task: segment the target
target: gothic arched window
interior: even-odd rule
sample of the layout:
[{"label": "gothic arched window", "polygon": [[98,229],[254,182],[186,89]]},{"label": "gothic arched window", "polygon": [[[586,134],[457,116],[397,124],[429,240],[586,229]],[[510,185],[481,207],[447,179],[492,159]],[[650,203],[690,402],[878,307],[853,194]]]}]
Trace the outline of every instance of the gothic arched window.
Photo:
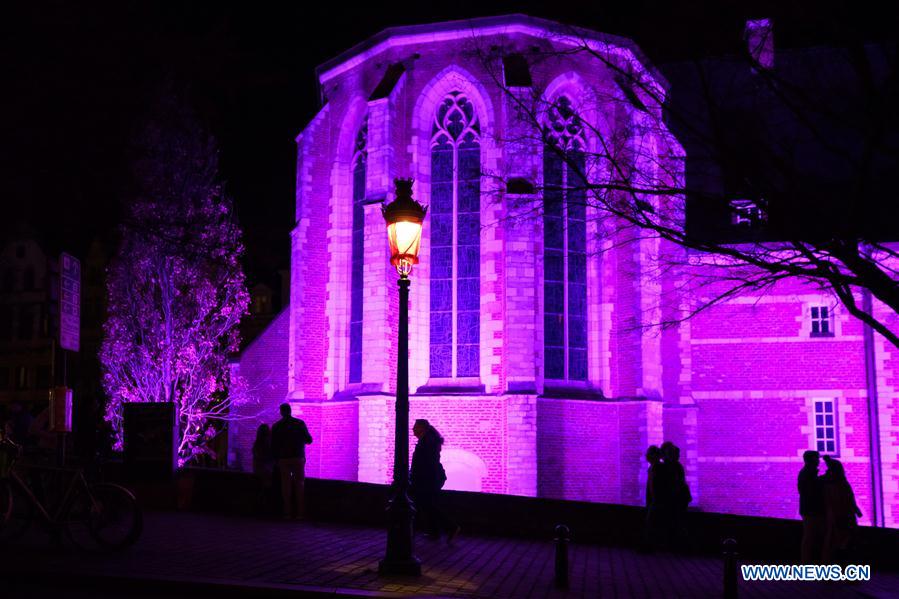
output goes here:
[{"label": "gothic arched window", "polygon": [[544,171],[544,355],[545,379],[583,381],[587,380],[587,315],[586,216],[584,172],[586,167],[583,123],[575,112],[569,99],[563,95],[548,110],[545,126]]},{"label": "gothic arched window", "polygon": [[361,383],[362,367],[363,294],[364,284],[363,276],[364,268],[364,206],[366,179],[367,141],[367,116],[356,137],[352,162],[352,204],[353,208],[350,304],[350,340],[349,363],[349,383]]},{"label": "gothic arched window", "polygon": [[479,377],[480,245],[480,127],[474,105],[463,92],[455,91],[446,96],[436,111],[431,138],[431,201],[429,210],[431,225],[430,335],[430,373],[432,377]]}]

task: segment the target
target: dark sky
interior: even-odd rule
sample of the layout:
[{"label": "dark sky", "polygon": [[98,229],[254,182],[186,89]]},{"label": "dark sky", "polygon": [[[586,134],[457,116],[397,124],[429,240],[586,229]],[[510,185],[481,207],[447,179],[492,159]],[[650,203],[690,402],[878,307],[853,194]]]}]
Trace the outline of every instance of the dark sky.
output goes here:
[{"label": "dark sky", "polygon": [[50,247],[82,254],[94,236],[113,243],[128,173],[127,150],[164,79],[187,82],[193,107],[217,138],[222,152],[222,175],[237,206],[248,250],[246,264],[251,281],[273,279],[274,270],[288,266],[288,231],[293,226],[294,138],[318,107],[314,67],[387,26],[520,12],[632,37],[656,63],[697,55],[731,53],[739,46],[742,24],[747,17],[775,16],[775,36],[780,46],[813,44],[860,34],[872,38],[895,37],[896,21],[864,3],[687,1],[603,0],[552,2],[504,2],[472,1],[397,3],[374,0],[368,3],[290,2],[23,2],[5,7],[0,30],[0,58],[4,83],[0,98],[3,125],[0,173],[4,185],[2,218],[5,224],[24,219],[39,231]]}]

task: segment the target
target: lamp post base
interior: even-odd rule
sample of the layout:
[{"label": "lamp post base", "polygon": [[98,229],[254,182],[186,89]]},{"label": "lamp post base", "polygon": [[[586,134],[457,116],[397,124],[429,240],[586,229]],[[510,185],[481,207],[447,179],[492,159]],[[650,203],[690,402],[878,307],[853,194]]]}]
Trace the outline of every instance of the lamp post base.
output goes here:
[{"label": "lamp post base", "polygon": [[404,487],[400,487],[389,502],[387,511],[390,523],[387,538],[387,548],[385,556],[379,563],[379,575],[387,575],[418,576],[422,573],[420,562],[414,555],[413,525],[415,509]]},{"label": "lamp post base", "polygon": [[381,576],[421,576],[421,562],[416,558],[412,557],[404,560],[391,560],[386,558],[379,561],[378,574]]}]

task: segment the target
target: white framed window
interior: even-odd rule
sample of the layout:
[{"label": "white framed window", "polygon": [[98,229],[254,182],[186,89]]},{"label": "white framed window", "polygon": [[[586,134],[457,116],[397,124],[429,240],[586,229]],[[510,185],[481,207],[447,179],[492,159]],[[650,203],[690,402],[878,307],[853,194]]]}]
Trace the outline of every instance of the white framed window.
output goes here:
[{"label": "white framed window", "polygon": [[813,432],[814,444],[814,449],[822,454],[835,455],[839,455],[838,439],[837,434],[837,425],[836,400],[827,398],[829,399],[814,399],[814,428]]},{"label": "white framed window", "polygon": [[834,332],[833,311],[831,307],[824,305],[814,305],[810,307],[810,317],[811,321],[810,334],[811,337],[834,337]]}]

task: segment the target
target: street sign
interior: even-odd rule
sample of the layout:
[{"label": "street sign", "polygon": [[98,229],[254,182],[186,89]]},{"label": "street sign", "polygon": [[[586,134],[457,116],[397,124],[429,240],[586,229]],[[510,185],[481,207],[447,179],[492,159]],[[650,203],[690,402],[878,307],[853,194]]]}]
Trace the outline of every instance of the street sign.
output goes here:
[{"label": "street sign", "polygon": [[81,284],[81,265],[78,259],[64,252],[60,257],[60,286],[59,301],[60,311],[59,342],[62,349],[73,351],[80,351],[80,306]]}]

